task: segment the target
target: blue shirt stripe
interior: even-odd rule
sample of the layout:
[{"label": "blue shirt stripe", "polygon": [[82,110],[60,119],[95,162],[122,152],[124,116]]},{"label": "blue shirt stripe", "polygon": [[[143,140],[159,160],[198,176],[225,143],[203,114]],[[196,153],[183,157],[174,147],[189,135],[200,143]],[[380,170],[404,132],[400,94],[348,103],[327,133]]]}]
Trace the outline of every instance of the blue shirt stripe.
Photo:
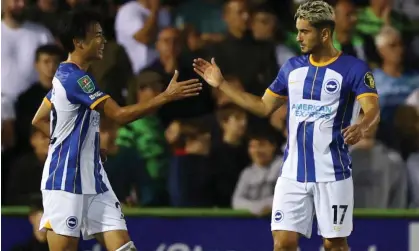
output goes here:
[{"label": "blue shirt stripe", "polygon": [[48,178],[46,182],[45,189],[50,190],[54,189],[53,188],[53,181],[54,173],[57,167],[58,167],[58,163],[60,158],[60,156],[62,149],[62,142],[60,145],[55,148],[51,158],[49,169],[49,174]]},{"label": "blue shirt stripe", "polygon": [[315,171],[315,167],[313,146],[314,132],[314,122],[302,122],[298,124],[297,131],[298,158],[297,169],[297,181],[302,182],[316,182]]},{"label": "blue shirt stripe", "polygon": [[70,137],[67,137],[60,145],[60,150],[58,158],[57,168],[55,170],[53,174],[52,181],[53,179],[53,185],[52,190],[60,190],[63,181],[64,167],[65,169],[66,159],[69,151],[70,143]]},{"label": "blue shirt stripe", "polygon": [[309,66],[308,72],[304,82],[303,97],[305,99],[313,100],[317,100],[319,101],[321,100],[321,96],[323,81],[326,70],[324,67],[319,67]]},{"label": "blue shirt stripe", "polygon": [[314,144],[314,140],[313,142],[314,136],[314,128],[315,122],[305,122],[304,130],[305,132],[305,137],[304,141],[305,143],[304,145],[305,157],[307,177],[307,182],[315,182],[316,180],[315,170],[314,153],[314,148],[313,150]]},{"label": "blue shirt stripe", "polygon": [[84,140],[85,140],[87,132],[89,128],[91,111],[87,108],[81,106],[79,109],[75,124],[76,124],[76,128],[72,131],[69,157],[67,169],[67,174],[66,178],[65,191],[78,194],[82,194],[81,180],[80,167],[80,162],[82,146]]},{"label": "blue shirt stripe", "polygon": [[100,161],[100,137],[99,133],[96,133],[95,136],[95,153],[94,158],[95,168],[94,172],[95,182],[95,188],[97,193],[103,193],[107,191],[108,191],[108,189],[106,185],[103,181],[103,178],[101,174],[100,173],[102,167]]}]

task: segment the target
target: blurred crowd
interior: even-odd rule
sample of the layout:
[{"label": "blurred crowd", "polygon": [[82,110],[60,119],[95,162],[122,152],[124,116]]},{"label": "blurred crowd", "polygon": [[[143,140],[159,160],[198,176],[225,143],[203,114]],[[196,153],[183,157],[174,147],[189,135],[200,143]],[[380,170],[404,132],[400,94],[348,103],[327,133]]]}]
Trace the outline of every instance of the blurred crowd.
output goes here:
[{"label": "blurred crowd", "polygon": [[[101,12],[107,43],[103,60],[94,63],[89,69],[102,90],[110,94],[120,105],[147,102],[165,89],[175,70],[179,70],[181,80],[197,77],[192,68],[192,59],[199,57],[207,59],[214,56],[230,84],[254,94],[261,95],[277,75],[279,68],[290,58],[300,54],[300,47],[297,42],[293,14],[302,0],[29,0],[3,0],[2,5],[1,40],[1,83],[2,205],[27,205],[33,195],[39,193],[41,175],[49,144],[49,137],[31,127],[31,121],[39,105],[52,86],[52,79],[59,63],[67,58],[56,38],[61,13],[74,9],[89,7]],[[270,214],[274,186],[280,169],[287,136],[285,125],[286,107],[279,109],[268,120],[255,117],[232,103],[224,94],[205,85],[200,96],[168,104],[152,114],[122,127],[104,118],[101,119],[100,138],[104,156],[104,166],[114,190],[120,201],[129,206],[152,207],[216,207],[246,209],[256,215]],[[368,62],[372,69],[380,98],[381,122],[375,134],[365,138],[351,149],[355,190],[355,206],[359,208],[419,208],[419,3],[414,0],[397,1],[385,0],[338,0],[329,2],[335,7],[336,21],[334,43],[336,48]]]}]

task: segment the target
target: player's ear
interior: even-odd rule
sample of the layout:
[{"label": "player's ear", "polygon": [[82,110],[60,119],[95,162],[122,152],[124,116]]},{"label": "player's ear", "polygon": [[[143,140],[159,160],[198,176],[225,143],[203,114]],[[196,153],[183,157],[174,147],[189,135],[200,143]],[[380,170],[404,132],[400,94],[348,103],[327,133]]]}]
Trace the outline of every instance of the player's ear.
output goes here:
[{"label": "player's ear", "polygon": [[326,42],[328,39],[329,38],[331,37],[331,30],[327,28],[323,28],[321,32],[321,38],[323,42]]},{"label": "player's ear", "polygon": [[83,42],[81,39],[73,39],[73,43],[76,49],[77,48],[82,48]]}]

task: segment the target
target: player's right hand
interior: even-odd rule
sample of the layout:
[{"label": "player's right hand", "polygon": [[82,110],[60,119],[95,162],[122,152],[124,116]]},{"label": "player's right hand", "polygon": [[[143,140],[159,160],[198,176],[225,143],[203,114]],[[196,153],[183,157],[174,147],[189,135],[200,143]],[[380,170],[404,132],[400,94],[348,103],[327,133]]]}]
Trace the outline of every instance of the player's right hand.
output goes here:
[{"label": "player's right hand", "polygon": [[199,95],[200,90],[202,89],[202,84],[198,82],[200,81],[197,79],[193,79],[185,81],[179,82],[177,81],[179,74],[180,73],[176,70],[175,69],[175,73],[168,86],[164,93],[170,100],[176,100]]},{"label": "player's right hand", "polygon": [[207,83],[216,88],[218,88],[225,80],[222,74],[220,69],[217,65],[214,58],[211,59],[211,63],[210,63],[203,59],[199,58],[198,59],[194,59],[193,63],[194,71],[204,79]]}]

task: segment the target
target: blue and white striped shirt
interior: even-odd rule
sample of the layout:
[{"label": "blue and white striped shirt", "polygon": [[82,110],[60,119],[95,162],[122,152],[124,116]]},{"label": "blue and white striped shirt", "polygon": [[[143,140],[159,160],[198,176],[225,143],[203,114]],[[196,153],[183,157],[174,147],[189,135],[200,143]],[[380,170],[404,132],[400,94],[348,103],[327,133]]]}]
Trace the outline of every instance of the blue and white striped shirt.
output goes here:
[{"label": "blue and white striped shirt", "polygon": [[44,166],[43,174],[41,184],[41,190],[60,190],[78,194],[96,194],[106,192],[110,187],[108,179],[100,160],[100,141],[99,132],[100,114],[93,110],[98,104],[109,96],[98,89],[92,76],[82,70],[76,64],[64,62],[59,65],[53,80],[53,88],[46,98],[51,102],[51,140],[47,159]]},{"label": "blue and white striped shirt", "polygon": [[281,172],[281,176],[302,182],[327,182],[345,179],[351,177],[351,160],[347,146],[344,141],[341,131],[357,119],[360,111],[360,105],[356,100],[365,96],[378,96],[372,74],[366,63],[352,56],[341,54],[324,64],[319,64],[312,61],[311,56],[305,55],[291,58],[280,70],[277,77],[266,91],[271,95],[288,97],[288,113],[287,117],[288,129],[288,140],[284,155],[284,162]]}]

